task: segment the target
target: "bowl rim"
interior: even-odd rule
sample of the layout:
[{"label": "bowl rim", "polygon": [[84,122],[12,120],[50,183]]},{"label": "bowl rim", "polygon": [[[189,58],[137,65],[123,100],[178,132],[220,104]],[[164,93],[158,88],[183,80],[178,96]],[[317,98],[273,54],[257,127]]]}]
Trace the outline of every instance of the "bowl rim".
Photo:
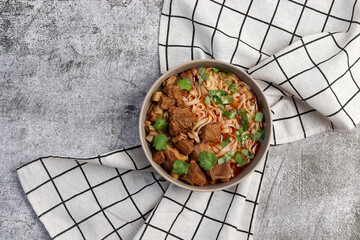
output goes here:
[{"label": "bowl rim", "polygon": [[[176,186],[190,190],[203,192],[218,191],[234,186],[247,178],[252,173],[253,173],[266,156],[270,145],[270,140],[272,136],[272,116],[270,107],[265,95],[261,88],[258,84],[250,75],[240,68],[229,63],[217,60],[202,59],[185,62],[172,68],[160,76],[152,85],[148,91],[142,103],[140,112],[139,123],[139,133],[142,149],[147,159],[155,170],[158,173],[168,181],[176,185]],[[145,129],[145,121],[147,112],[151,102],[151,97],[155,91],[159,89],[163,81],[174,75],[191,68],[201,66],[210,67],[219,66],[229,70],[238,76],[243,81],[250,85],[253,92],[254,92],[258,99],[262,100],[264,106],[263,111],[265,118],[265,138],[261,144],[261,146],[256,156],[246,168],[237,176],[227,182],[203,186],[194,186],[174,178],[163,168],[152,160],[151,150],[148,143],[145,138],[146,134]]]}]

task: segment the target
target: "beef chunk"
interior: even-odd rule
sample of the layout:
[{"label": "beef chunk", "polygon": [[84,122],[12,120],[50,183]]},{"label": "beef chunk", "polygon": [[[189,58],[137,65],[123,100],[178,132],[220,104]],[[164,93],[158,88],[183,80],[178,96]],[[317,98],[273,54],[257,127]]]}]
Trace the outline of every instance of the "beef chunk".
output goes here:
[{"label": "beef chunk", "polygon": [[170,98],[163,94],[160,97],[160,108],[164,110],[168,110],[171,106],[175,105],[175,100]]},{"label": "beef chunk", "polygon": [[173,167],[173,163],[174,164],[176,160],[180,159],[181,160],[187,160],[188,158],[184,155],[180,154],[178,150],[175,148],[168,146],[167,147],[164,151],[165,159],[165,160],[162,165],[167,171],[172,171]]},{"label": "beef chunk", "polygon": [[175,145],[175,146],[181,153],[185,154],[189,154],[194,150],[194,146],[192,142],[191,141],[187,139],[182,139],[184,140],[178,141]]},{"label": "beef chunk", "polygon": [[202,186],[206,184],[207,182],[205,174],[202,171],[199,166],[196,162],[192,160],[189,164],[190,166],[190,167],[187,174],[185,174],[180,178],[183,180],[192,185]]},{"label": "beef chunk", "polygon": [[220,165],[216,163],[214,164],[212,169],[209,171],[208,172],[209,175],[213,181],[218,180],[220,180],[224,182],[229,181],[232,176],[233,178],[233,170],[230,165],[230,161],[227,162]]},{"label": "beef chunk", "polygon": [[165,158],[163,151],[153,151],[152,155],[153,157],[153,161],[160,165],[164,162]]},{"label": "beef chunk", "polygon": [[[174,75],[167,80],[165,82],[163,91],[169,98],[177,100],[176,101],[178,106],[182,106],[183,105],[183,101],[182,99],[187,93],[187,91],[185,90],[181,90],[180,86],[176,85],[178,80]],[[190,73],[191,75],[191,72]]]},{"label": "beef chunk", "polygon": [[191,71],[189,70],[190,71],[186,71],[182,73],[180,73],[180,76],[182,79],[187,78],[191,81],[193,80],[193,75]]},{"label": "beef chunk", "polygon": [[200,137],[203,142],[209,142],[211,143],[216,142],[220,142],[221,137],[220,128],[220,124],[218,123],[212,123],[207,125],[202,129],[202,132],[200,136]]},{"label": "beef chunk", "polygon": [[178,142],[187,138],[187,135],[183,133],[181,133],[171,138],[171,142],[174,144],[176,144]]},{"label": "beef chunk", "polygon": [[173,75],[174,76],[169,77],[166,81],[163,82],[163,86],[165,87],[167,86],[176,84],[178,79],[177,77]]},{"label": "beef chunk", "polygon": [[178,133],[183,133],[187,131],[190,131],[191,129],[194,125],[196,121],[196,117],[192,114],[190,110],[186,109],[187,108],[175,107],[170,114],[170,118],[169,129],[170,135],[173,136],[180,134]]},{"label": "beef chunk", "polygon": [[203,151],[205,151],[209,152],[210,150],[210,146],[208,144],[204,143],[199,143],[201,144],[196,144],[194,147],[194,149],[192,153],[191,154],[191,158],[197,161],[200,153]]},{"label": "beef chunk", "polygon": [[185,90],[181,90],[180,86],[176,85],[178,84],[172,84],[174,85],[169,85],[164,88],[163,91],[167,96],[173,99],[176,99],[176,101],[179,106],[184,104],[183,103],[182,97],[186,95],[187,93],[187,91]]}]

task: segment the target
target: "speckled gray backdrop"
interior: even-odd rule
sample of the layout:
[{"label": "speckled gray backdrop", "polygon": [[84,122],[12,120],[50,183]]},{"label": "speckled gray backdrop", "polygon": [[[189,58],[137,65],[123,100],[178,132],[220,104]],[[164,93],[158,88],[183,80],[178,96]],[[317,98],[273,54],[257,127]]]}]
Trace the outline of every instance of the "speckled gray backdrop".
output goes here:
[{"label": "speckled gray backdrop", "polygon": [[[9,1],[0,2],[0,172],[0,239],[50,239],[44,227],[36,217],[22,192],[15,170],[17,166],[44,155],[78,156],[83,157],[95,155],[138,143],[137,121],[142,100],[152,83],[159,75],[157,39],[162,1],[119,0],[107,1]],[[264,179],[261,200],[258,210],[255,239],[360,239],[360,126],[350,132],[329,132],[317,135],[301,141],[277,147],[271,153]]]}]

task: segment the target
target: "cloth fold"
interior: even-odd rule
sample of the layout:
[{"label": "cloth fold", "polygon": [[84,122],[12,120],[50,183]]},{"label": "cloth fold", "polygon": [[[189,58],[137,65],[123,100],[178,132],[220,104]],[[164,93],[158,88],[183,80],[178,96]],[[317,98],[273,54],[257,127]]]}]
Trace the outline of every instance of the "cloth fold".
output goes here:
[{"label": "cloth fold", "polygon": [[[269,100],[273,116],[273,133],[272,145],[287,143],[330,129],[351,129],[360,122],[360,66],[358,62],[360,58],[360,7],[357,1],[306,1],[302,3],[295,1],[270,1],[250,0],[246,1],[206,0],[195,1],[165,0],[160,18],[159,46],[160,68],[162,73],[179,64],[192,59],[212,58],[229,62],[244,69],[259,83]],[[253,239],[254,218],[260,198],[261,185],[267,160],[267,156],[254,173],[235,187],[218,192],[200,193],[181,189],[166,182],[151,168],[139,146],[88,159],[46,157],[35,160],[18,168],[18,175],[26,195],[39,218],[43,222],[51,237],[57,239]]]}]

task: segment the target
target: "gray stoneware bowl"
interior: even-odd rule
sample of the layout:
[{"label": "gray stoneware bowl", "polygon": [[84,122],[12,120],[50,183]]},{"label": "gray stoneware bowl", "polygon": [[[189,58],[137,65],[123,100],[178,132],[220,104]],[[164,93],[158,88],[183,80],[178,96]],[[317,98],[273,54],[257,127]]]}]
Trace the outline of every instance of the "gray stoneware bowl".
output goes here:
[{"label": "gray stoneware bowl", "polygon": [[[213,60],[196,60],[187,62],[177,66],[168,71],[159,78],[157,79],[148,92],[143,102],[140,114],[139,127],[139,131],[142,148],[148,160],[154,169],[163,177],[170,182],[180,187],[191,190],[198,191],[216,191],[228,188],[237,184],[252,173],[265,156],[270,144],[270,138],[272,134],[272,122],[271,118],[270,107],[263,92],[257,83],[246,72],[235,66],[221,61]],[[171,76],[191,68],[198,67],[201,66],[207,67],[214,66],[218,66],[232,72],[248,84],[256,95],[259,100],[262,100],[264,107],[263,111],[265,120],[265,137],[258,152],[255,157],[245,170],[241,172],[238,176],[234,177],[230,181],[213,185],[208,185],[200,187],[198,186],[194,186],[173,178],[170,174],[159,165],[153,161],[149,143],[145,139],[146,135],[144,123],[151,101],[150,100],[154,92],[160,89],[162,82],[169,78]]]}]

